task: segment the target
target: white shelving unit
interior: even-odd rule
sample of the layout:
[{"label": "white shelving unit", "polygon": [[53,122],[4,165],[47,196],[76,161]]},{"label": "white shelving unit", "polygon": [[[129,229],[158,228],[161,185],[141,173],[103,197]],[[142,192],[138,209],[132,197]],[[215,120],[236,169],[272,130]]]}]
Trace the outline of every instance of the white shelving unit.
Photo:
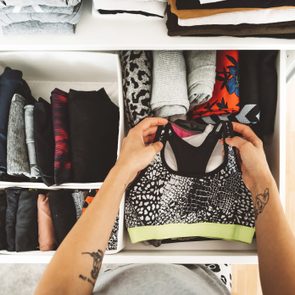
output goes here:
[{"label": "white shelving unit", "polygon": [[166,20],[158,19],[127,20],[106,19],[105,17],[93,17],[91,11],[91,0],[85,0],[85,4],[80,22],[77,27],[76,34],[69,36],[54,35],[53,37],[47,35],[41,36],[0,36],[0,50],[59,50],[64,51],[77,50],[81,51],[135,49],[206,49],[295,49],[295,40],[290,40],[266,38],[247,38],[225,37],[170,37],[167,35]]},{"label": "white shelving unit", "polygon": [[[113,51],[127,49],[142,49],[147,50],[168,49],[172,50],[225,49],[274,49],[281,50],[278,60],[278,104],[274,135],[269,140],[266,148],[271,167],[280,189],[282,203],[285,204],[285,175],[286,157],[285,152],[286,130],[285,115],[286,111],[285,100],[286,95],[285,84],[286,70],[285,49],[295,49],[295,40],[284,40],[264,38],[203,37],[168,37],[165,20],[159,20],[125,21],[94,17],[91,14],[91,1],[88,0],[85,6],[81,21],[78,26],[76,34],[72,36],[0,36],[0,51]],[[250,264],[257,263],[255,245],[248,245],[223,241],[182,243],[175,245],[162,245],[159,249],[141,244],[132,245],[125,234],[126,245],[123,251],[116,254],[105,256],[104,263],[183,263],[221,263]],[[43,252],[36,251],[21,253],[11,253],[2,251],[0,255],[0,263],[48,263],[51,259],[54,252]],[[46,188],[39,185],[32,184],[30,187]],[[73,184],[66,184],[67,188],[72,188]],[[57,189],[66,187],[53,187]]]}]

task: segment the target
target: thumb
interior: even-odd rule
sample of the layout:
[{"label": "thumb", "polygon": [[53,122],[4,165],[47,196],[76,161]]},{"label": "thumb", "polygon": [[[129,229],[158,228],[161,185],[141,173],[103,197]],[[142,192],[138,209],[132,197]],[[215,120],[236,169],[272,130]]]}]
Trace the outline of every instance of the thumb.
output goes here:
[{"label": "thumb", "polygon": [[163,147],[163,143],[159,141],[154,143],[153,143],[148,146],[151,148],[152,148],[155,154],[161,151]]}]

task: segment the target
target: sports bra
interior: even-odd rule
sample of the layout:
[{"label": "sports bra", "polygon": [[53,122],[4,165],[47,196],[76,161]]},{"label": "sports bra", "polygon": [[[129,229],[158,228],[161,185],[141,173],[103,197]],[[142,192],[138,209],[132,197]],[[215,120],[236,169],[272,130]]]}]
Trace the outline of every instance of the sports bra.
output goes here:
[{"label": "sports bra", "polygon": [[[132,243],[144,241],[192,237],[200,237],[240,241],[251,244],[255,230],[255,214],[251,194],[243,182],[240,168],[235,149],[229,146],[224,141],[224,161],[219,167],[208,173],[189,173],[171,170],[164,159],[164,148],[157,154],[151,164],[141,171],[134,181],[130,184],[126,192],[125,205],[125,222]],[[168,123],[164,128],[159,127],[155,140],[161,140],[164,146],[169,140],[170,127]],[[232,123],[224,122],[220,131],[223,139],[232,135]]]}]

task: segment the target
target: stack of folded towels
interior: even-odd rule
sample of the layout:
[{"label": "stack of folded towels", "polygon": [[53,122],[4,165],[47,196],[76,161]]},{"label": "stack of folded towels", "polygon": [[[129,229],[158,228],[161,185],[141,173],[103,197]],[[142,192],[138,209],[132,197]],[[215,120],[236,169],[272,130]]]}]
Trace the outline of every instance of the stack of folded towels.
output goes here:
[{"label": "stack of folded towels", "polygon": [[117,18],[118,16],[130,19],[131,18],[141,18],[143,17],[151,19],[159,18],[163,18],[166,10],[167,0],[93,0],[93,13],[94,15],[111,17],[115,16]]},{"label": "stack of folded towels", "polygon": [[81,13],[82,0],[49,0],[51,1],[43,0],[10,0],[8,1],[0,1],[0,32],[5,35],[30,34],[74,34],[76,25],[79,21]]},{"label": "stack of folded towels", "polygon": [[295,2],[290,0],[270,0],[266,1],[254,0],[184,0],[169,0],[167,25],[168,29],[168,35],[173,36],[225,36],[248,37],[264,37],[287,38],[295,38]]}]

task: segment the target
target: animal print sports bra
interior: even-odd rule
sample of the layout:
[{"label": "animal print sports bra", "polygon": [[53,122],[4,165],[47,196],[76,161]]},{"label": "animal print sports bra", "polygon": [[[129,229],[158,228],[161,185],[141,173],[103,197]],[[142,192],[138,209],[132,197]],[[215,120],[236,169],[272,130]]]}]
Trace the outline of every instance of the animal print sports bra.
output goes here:
[{"label": "animal print sports bra", "polygon": [[[140,173],[127,190],[125,202],[125,220],[130,238],[133,243],[144,241],[191,237],[201,237],[239,241],[251,244],[255,230],[255,217],[251,194],[243,182],[240,168],[234,148],[224,143],[224,162],[217,168],[209,173],[189,174],[172,170],[165,162],[164,149],[171,133],[171,125],[169,124],[163,128],[159,128],[156,138],[164,143],[164,147],[161,152],[156,155],[152,163]],[[222,123],[221,137],[225,138],[232,135],[232,126],[230,122]]]}]

